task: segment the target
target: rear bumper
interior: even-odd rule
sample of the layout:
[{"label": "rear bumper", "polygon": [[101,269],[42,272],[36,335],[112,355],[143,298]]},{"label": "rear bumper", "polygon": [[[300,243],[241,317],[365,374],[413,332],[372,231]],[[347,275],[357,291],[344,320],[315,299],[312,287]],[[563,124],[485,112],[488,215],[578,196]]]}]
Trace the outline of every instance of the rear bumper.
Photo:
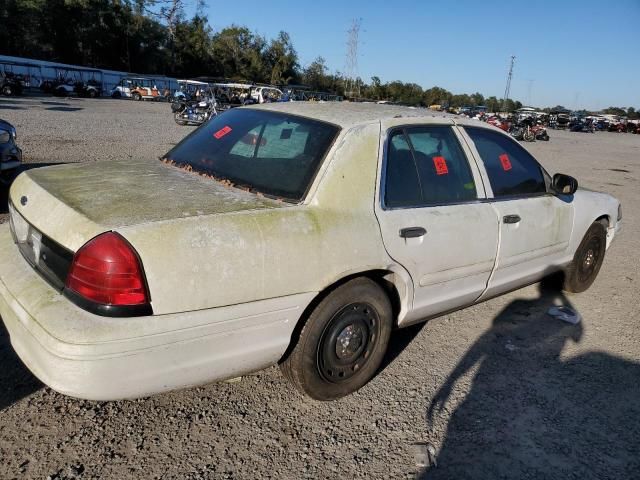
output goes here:
[{"label": "rear bumper", "polygon": [[130,318],[104,318],[81,310],[49,286],[24,260],[13,243],[7,225],[1,225],[0,231],[0,315],[5,324],[15,351],[30,370],[44,383],[63,394],[93,400],[111,400],[142,397],[166,391],[237,376],[264,368],[277,362],[288,347],[295,324],[314,294],[302,294],[227,307],[177,314]]}]

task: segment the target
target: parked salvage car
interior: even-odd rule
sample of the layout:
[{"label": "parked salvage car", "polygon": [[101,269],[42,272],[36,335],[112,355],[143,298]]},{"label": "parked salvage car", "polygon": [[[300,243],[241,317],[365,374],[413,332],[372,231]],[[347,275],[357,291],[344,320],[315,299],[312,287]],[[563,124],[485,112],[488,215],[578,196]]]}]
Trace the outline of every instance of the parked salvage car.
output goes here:
[{"label": "parked salvage car", "polygon": [[608,194],[579,189],[575,179],[559,173],[552,177],[524,148],[499,129],[479,122],[432,116],[430,111],[372,104],[328,104],[290,102],[235,108],[211,119],[170,150],[161,161],[108,161],[33,169],[19,175],[10,189],[10,225],[0,225],[0,312],[18,356],[39,379],[59,392],[76,397],[101,400],[139,397],[246,374],[277,363],[294,386],[314,399],[333,400],[361,388],[377,373],[393,330],[459,309],[540,280],[548,272],[565,271],[564,288],[575,293],[586,290],[595,280],[607,250],[621,226],[620,202]]},{"label": "parked salvage car", "polygon": [[21,165],[22,159],[22,152],[16,143],[17,135],[15,127],[8,122],[0,119],[0,180],[7,176],[8,173],[13,171]]}]

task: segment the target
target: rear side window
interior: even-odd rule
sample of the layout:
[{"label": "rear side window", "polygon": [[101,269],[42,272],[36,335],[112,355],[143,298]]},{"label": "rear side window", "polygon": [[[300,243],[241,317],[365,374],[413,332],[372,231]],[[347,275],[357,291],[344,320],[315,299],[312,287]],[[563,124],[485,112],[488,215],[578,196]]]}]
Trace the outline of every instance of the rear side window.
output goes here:
[{"label": "rear side window", "polygon": [[323,159],[339,131],[339,127],[311,119],[258,109],[233,109],[217,116],[196,130],[166,154],[165,158],[181,166],[188,166],[195,171],[211,175],[222,180],[227,180],[239,187],[266,194],[296,201],[301,200],[309,187]]},{"label": "rear side window", "polygon": [[547,191],[542,168],[538,163],[526,150],[513,140],[499,133],[483,128],[469,127],[463,127],[473,141],[487,171],[495,198],[502,197],[528,195],[544,193]]},{"label": "rear side window", "polygon": [[393,131],[389,139],[386,165],[385,206],[392,208],[450,204],[474,200],[477,198],[475,183],[466,157],[451,127],[447,126],[409,127]]}]

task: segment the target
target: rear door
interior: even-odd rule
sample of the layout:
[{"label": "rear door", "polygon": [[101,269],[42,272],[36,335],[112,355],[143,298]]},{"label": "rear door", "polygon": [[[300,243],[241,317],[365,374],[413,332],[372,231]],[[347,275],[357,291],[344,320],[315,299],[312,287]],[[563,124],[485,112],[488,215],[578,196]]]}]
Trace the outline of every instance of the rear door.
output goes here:
[{"label": "rear door", "polygon": [[537,161],[519,143],[500,132],[485,128],[464,126],[464,129],[483,165],[493,199],[492,203],[500,218],[500,245],[496,267],[485,296],[496,295],[535,281],[552,271],[565,260],[573,224],[573,206],[569,198],[560,198],[550,192],[550,177]]},{"label": "rear door", "polygon": [[411,125],[391,128],[384,141],[380,191],[380,201],[376,203],[376,213],[379,221],[386,250],[393,259],[405,267],[411,275],[414,286],[413,310],[405,320],[410,322],[473,303],[484,291],[495,262],[498,243],[498,219],[491,203],[484,203],[485,193],[480,175],[474,162],[468,160],[466,148],[451,125]]}]

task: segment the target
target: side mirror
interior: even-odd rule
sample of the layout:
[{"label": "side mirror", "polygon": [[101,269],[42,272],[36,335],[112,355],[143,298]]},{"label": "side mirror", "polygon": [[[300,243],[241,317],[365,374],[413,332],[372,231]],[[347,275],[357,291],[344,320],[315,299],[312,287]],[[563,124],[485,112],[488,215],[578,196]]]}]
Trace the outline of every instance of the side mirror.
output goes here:
[{"label": "side mirror", "polygon": [[552,183],[552,187],[555,192],[559,194],[569,195],[573,195],[577,191],[578,187],[578,182],[575,178],[564,174],[558,173],[553,176]]}]

